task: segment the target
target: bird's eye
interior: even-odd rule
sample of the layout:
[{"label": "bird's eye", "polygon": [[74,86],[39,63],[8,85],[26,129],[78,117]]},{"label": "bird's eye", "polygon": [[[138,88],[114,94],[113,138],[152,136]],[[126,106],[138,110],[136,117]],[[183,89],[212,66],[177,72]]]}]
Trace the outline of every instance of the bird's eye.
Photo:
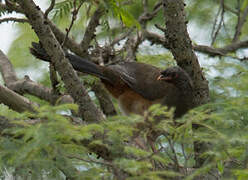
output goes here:
[{"label": "bird's eye", "polygon": [[178,76],[179,75],[175,72],[170,72],[169,74],[168,72],[166,76],[171,78],[172,79],[176,79]]},{"label": "bird's eye", "polygon": [[176,73],[172,73],[172,77],[175,78],[179,77],[178,76],[178,74]]},{"label": "bird's eye", "polygon": [[162,72],[160,76],[157,78],[158,80],[171,81],[174,79],[176,79],[178,76],[179,75],[175,72],[169,72],[163,71],[165,72]]}]

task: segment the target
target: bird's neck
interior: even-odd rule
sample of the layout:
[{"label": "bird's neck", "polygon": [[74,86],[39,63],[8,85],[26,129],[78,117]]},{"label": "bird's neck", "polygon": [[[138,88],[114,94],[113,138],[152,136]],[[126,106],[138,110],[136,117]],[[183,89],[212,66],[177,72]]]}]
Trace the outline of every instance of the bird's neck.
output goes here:
[{"label": "bird's neck", "polygon": [[180,79],[182,80],[177,80],[179,81],[175,82],[175,86],[180,90],[180,94],[184,96],[184,95],[187,96],[193,94],[193,85],[192,81],[187,79],[188,80]]},{"label": "bird's neck", "polygon": [[177,104],[175,112],[175,118],[178,118],[185,114],[187,111],[194,107],[193,102],[193,87],[190,81],[180,81],[175,84],[178,89],[180,94],[178,98],[179,98],[180,103],[178,104]]}]

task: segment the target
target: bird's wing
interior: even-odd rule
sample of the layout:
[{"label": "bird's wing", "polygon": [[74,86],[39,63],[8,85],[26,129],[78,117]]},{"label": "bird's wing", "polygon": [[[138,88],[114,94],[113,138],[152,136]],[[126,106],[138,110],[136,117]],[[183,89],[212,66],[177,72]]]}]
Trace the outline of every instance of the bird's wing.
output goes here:
[{"label": "bird's wing", "polygon": [[119,73],[121,79],[126,83],[127,83],[130,88],[145,98],[149,100],[155,100],[163,98],[166,96],[170,96],[174,94],[177,89],[173,84],[167,83],[163,81],[158,81],[157,79],[160,74],[160,69],[154,66],[142,63],[134,62],[125,62],[115,65],[107,66],[114,71]]}]

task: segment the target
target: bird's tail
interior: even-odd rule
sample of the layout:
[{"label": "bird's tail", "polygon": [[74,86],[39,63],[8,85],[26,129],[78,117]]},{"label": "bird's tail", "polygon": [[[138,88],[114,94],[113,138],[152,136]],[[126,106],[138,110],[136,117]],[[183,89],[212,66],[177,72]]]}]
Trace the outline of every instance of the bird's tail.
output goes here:
[{"label": "bird's tail", "polygon": [[[69,60],[75,70],[85,73],[90,74],[103,79],[108,80],[110,80],[105,76],[104,75],[102,69],[102,67],[92,62],[85,58],[82,58],[76,55],[70,54],[66,52],[65,55]],[[51,61],[51,59],[44,49],[41,44],[33,42],[32,41],[32,46],[30,49],[31,54],[35,56],[36,58],[49,62]]]}]

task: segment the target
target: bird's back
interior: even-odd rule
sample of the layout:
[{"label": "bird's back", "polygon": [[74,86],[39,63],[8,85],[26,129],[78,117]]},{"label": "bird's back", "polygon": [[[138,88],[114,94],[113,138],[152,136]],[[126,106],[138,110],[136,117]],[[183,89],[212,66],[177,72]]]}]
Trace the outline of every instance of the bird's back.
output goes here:
[{"label": "bird's back", "polygon": [[172,84],[166,82],[160,81],[157,80],[158,76],[160,75],[161,69],[151,65],[137,62],[125,62],[114,65],[107,66],[112,70],[118,72],[119,75],[122,80],[134,91],[142,96],[146,99],[153,101],[164,97],[165,96],[171,97],[178,93],[178,89]]}]

